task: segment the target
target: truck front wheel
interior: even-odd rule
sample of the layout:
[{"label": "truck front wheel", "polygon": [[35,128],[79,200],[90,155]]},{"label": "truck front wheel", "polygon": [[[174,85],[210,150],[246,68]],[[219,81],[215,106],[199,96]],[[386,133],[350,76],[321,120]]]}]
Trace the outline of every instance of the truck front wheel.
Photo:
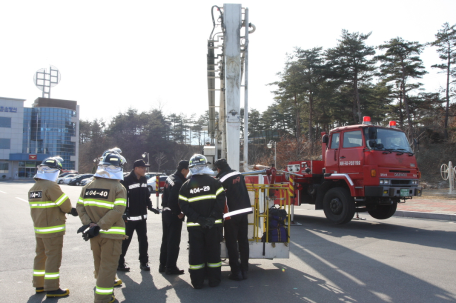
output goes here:
[{"label": "truck front wheel", "polygon": [[394,215],[396,211],[397,207],[397,202],[393,202],[393,204],[389,205],[378,205],[377,204],[375,208],[368,208],[368,212],[373,218],[380,219],[387,219]]},{"label": "truck front wheel", "polygon": [[353,197],[351,197],[350,193],[347,189],[339,187],[335,187],[330,189],[325,195],[323,199],[323,206],[324,212],[327,218],[331,221],[337,224],[344,224],[350,222],[354,215],[355,211],[355,205]]}]

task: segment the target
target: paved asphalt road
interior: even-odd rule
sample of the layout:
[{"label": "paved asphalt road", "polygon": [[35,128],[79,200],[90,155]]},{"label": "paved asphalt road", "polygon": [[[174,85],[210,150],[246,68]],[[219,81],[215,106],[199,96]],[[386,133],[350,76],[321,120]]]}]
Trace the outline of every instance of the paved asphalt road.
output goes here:
[{"label": "paved asphalt road", "polygon": [[[132,268],[132,272],[118,274],[125,284],[114,291],[119,302],[278,302],[456,302],[456,222],[394,217],[384,221],[376,220],[364,214],[366,221],[355,221],[343,226],[336,226],[327,221],[321,211],[308,210],[304,207],[297,207],[295,219],[303,226],[293,226],[291,232],[290,259],[251,260],[249,279],[239,282],[228,280],[229,268],[225,262],[222,271],[222,284],[215,288],[206,287],[201,290],[195,290],[191,287],[188,272],[187,232],[184,227],[178,266],[186,270],[186,274],[181,276],[168,276],[158,273],[158,257],[161,238],[161,216],[151,214],[148,223],[151,272],[140,272],[138,260],[138,247],[135,235],[127,255],[127,261]],[[2,183],[0,185],[0,210],[2,217],[0,224],[0,244],[1,252],[0,281],[1,289],[0,302],[93,302],[94,285],[92,256],[88,242],[83,241],[76,231],[81,225],[79,218],[70,216],[67,220],[67,233],[64,240],[63,258],[61,269],[61,286],[70,288],[71,294],[68,298],[46,299],[44,295],[35,295],[31,281],[35,242],[26,193],[33,183]],[[81,188],[63,185],[62,189],[69,195],[74,206]]]}]

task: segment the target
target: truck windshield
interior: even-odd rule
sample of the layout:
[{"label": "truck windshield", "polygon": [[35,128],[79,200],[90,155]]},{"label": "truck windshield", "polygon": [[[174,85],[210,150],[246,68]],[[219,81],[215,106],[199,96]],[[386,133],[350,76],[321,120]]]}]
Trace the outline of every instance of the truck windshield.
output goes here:
[{"label": "truck windshield", "polygon": [[365,132],[366,144],[369,149],[380,150],[394,151],[412,153],[409,143],[404,132],[390,129],[386,129],[373,127],[365,128]]}]

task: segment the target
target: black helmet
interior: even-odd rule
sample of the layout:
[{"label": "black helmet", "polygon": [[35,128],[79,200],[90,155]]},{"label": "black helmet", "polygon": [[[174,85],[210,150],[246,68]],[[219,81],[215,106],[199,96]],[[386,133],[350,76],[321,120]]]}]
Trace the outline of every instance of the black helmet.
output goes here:
[{"label": "black helmet", "polygon": [[112,165],[116,167],[121,167],[121,169],[126,162],[125,158],[119,154],[114,152],[105,152],[104,155],[99,163],[99,165]]},{"label": "black helmet", "polygon": [[230,167],[227,162],[226,159],[222,159],[224,158],[217,160],[214,164],[216,168],[221,169],[219,170],[230,169]]},{"label": "black helmet", "polygon": [[205,156],[200,154],[195,154],[190,158],[189,163],[189,168],[191,168],[195,166],[196,165],[207,165],[207,160]]},{"label": "black helmet", "polygon": [[62,166],[61,162],[63,162],[63,160],[62,158],[57,156],[58,157],[49,157],[44,160],[43,161],[40,165],[41,166],[46,166],[50,168],[62,170],[63,167]]}]

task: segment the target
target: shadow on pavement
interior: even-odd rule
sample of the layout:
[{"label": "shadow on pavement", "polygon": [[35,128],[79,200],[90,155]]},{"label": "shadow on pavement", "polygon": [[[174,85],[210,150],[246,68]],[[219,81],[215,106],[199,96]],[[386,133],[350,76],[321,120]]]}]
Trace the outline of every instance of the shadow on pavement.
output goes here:
[{"label": "shadow on pavement", "polygon": [[[171,288],[171,286],[167,286],[161,289],[157,289],[153,281],[152,273],[150,272],[141,271],[142,282],[138,283],[130,278],[126,273],[122,273],[118,272],[118,277],[122,279],[123,285],[121,289],[114,290],[117,292],[122,291],[125,298],[125,302],[166,302],[167,296],[166,294],[167,290]],[[118,297],[116,296],[117,300],[120,301]]]},{"label": "shadow on pavement", "polygon": [[[292,268],[280,263],[273,263],[276,267],[285,269],[288,274],[283,276],[285,284],[290,283],[293,287],[289,294],[295,296],[305,302],[456,302],[456,295],[445,290],[404,271],[395,268],[389,265],[385,261],[381,262],[366,255],[369,249],[365,249],[363,254],[359,253],[354,250],[327,240],[321,236],[341,237],[345,236],[366,237],[377,239],[409,243],[421,246],[438,247],[450,250],[456,250],[456,243],[447,239],[455,239],[456,232],[450,232],[437,230],[431,231],[410,227],[374,222],[355,222],[342,226],[333,225],[323,218],[307,217],[301,217],[300,222],[303,226],[295,228],[293,233],[300,233],[299,237],[305,243],[299,243],[292,240],[290,251],[305,263],[311,270],[326,278],[322,279],[311,275],[296,268]],[[396,256],[388,254],[388,250],[385,246],[385,256],[383,260],[394,259],[397,263],[398,259],[405,256]],[[410,251],[411,256],[422,261],[426,260],[424,256],[418,256],[415,252]],[[261,278],[270,281],[271,277],[269,271],[265,271]],[[350,232],[356,229],[356,233]],[[363,245],[368,246],[369,242]]]},{"label": "shadow on pavement", "polygon": [[382,240],[396,241],[424,246],[435,247],[454,250],[456,249],[456,242],[443,240],[442,239],[456,239],[456,231],[432,230],[427,230],[414,227],[393,224],[386,220],[382,222],[375,221],[369,217],[363,216],[368,219],[364,221],[353,221],[344,225],[337,225],[322,217],[318,217],[295,215],[295,219],[303,226],[296,227],[292,227],[292,232],[298,232],[303,229],[339,238],[347,236],[351,236],[361,238],[370,238]]}]

